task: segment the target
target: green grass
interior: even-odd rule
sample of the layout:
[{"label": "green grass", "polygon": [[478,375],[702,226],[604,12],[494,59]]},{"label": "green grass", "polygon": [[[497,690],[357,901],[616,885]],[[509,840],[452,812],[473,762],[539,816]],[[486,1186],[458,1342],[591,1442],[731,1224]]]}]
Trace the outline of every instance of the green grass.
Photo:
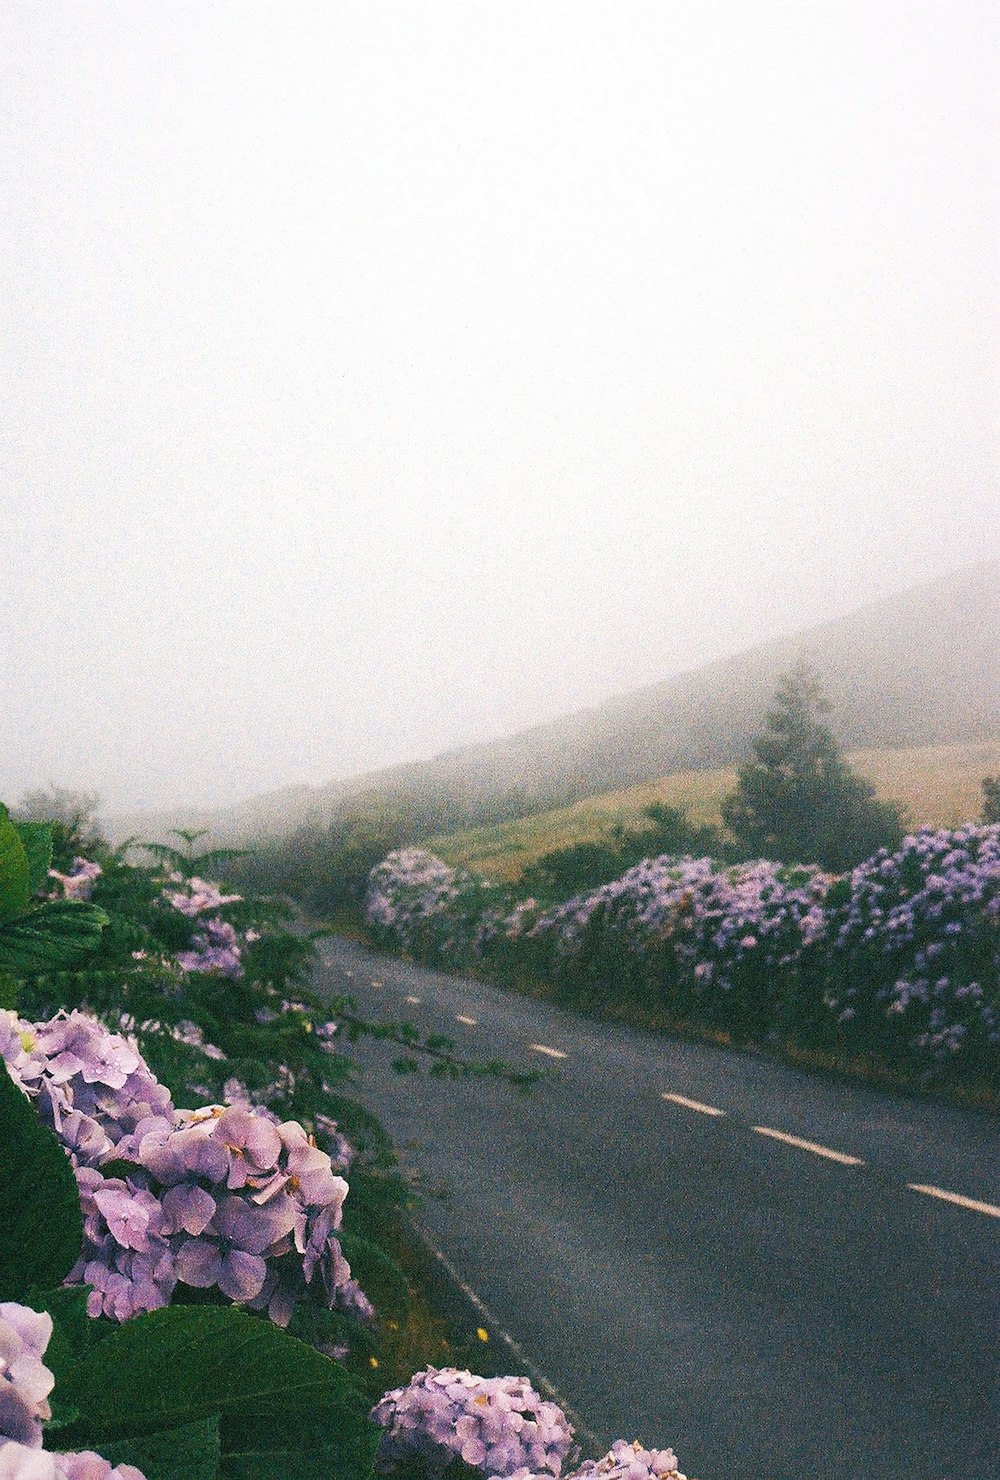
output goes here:
[{"label": "green grass", "polygon": [[[680,772],[639,786],[589,797],[573,805],[492,827],[482,827],[431,840],[427,846],[445,860],[498,881],[515,881],[527,865],[548,851],[580,842],[606,838],[614,826],[638,823],[644,808],[657,801],[685,809],[694,824],[719,823],[722,798],[736,785],[735,769]],[[876,787],[879,796],[904,806],[910,825],[952,826],[979,817],[982,806],[981,778],[1000,773],[1000,740],[984,743],[891,750],[860,750],[848,754],[849,762]]]}]

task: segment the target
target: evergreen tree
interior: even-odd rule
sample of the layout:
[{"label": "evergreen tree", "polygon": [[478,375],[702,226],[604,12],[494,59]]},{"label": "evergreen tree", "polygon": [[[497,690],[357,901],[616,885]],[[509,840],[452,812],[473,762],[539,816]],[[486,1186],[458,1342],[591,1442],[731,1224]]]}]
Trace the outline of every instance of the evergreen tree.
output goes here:
[{"label": "evergreen tree", "polygon": [[768,728],[752,742],[753,757],[740,768],[737,789],[723,802],[722,819],[746,854],[797,863],[814,863],[836,872],[849,869],[883,847],[897,847],[905,830],[899,808],[876,798],[874,788],[847,765],[836,740],[822,718],[831,711],[816,671],[801,663],[781,679],[766,719]]}]

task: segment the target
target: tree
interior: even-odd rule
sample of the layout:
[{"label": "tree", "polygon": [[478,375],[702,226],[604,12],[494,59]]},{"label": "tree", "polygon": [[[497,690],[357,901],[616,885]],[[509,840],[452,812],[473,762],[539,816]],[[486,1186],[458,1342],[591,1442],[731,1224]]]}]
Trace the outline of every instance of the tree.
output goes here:
[{"label": "tree", "polygon": [[836,872],[845,871],[883,847],[897,848],[906,829],[899,807],[877,799],[874,788],[848,766],[833,735],[821,717],[831,712],[817,672],[804,663],[782,676],[766,719],[767,729],[752,742],[753,757],[740,768],[737,789],[723,802],[722,819],[746,854],[799,863],[814,863]]},{"label": "tree", "polygon": [[983,803],[982,822],[986,824],[993,824],[1000,823],[1000,776],[987,777],[982,778]]}]

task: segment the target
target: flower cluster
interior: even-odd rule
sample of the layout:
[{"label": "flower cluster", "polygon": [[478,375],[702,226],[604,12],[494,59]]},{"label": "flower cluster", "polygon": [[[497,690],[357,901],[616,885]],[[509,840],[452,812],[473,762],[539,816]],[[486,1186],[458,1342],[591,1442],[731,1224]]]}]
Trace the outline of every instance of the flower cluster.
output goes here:
[{"label": "flower cluster", "polygon": [[173,1109],[169,1092],[150,1071],[133,1043],[109,1030],[88,1013],[78,1011],[60,1012],[46,1022],[25,1023],[11,1011],[0,1011],[0,1054],[15,1081],[35,1102],[41,1119],[53,1128],[76,1166],[95,1166],[112,1154],[119,1141],[149,1116],[169,1116]]},{"label": "flower cluster", "polygon": [[955,830],[923,828],[905,838],[898,852],[883,850],[856,868],[837,893],[828,923],[826,1006],[856,1031],[877,1021],[902,1038],[910,1048],[940,1060],[1000,1045],[1000,1002],[996,988],[1000,974],[1000,826],[967,826]]},{"label": "flower cluster", "polygon": [[462,1369],[429,1367],[415,1375],[407,1386],[388,1391],[372,1411],[372,1419],[384,1428],[377,1455],[377,1466],[385,1473],[408,1459],[423,1458],[432,1474],[440,1471],[455,1456],[489,1476],[508,1477],[528,1472],[558,1477],[573,1446],[573,1432],[557,1404],[543,1400],[524,1377],[482,1378]]},{"label": "flower cluster", "polygon": [[305,1296],[330,1309],[336,1305],[361,1319],[371,1318],[372,1308],[355,1281],[336,1235],[349,1186],[296,1122],[278,1123],[271,1113],[246,1106],[214,1107],[144,1120],[115,1147],[115,1160],[131,1163],[124,1176],[104,1176],[98,1168],[82,1167],[76,1172],[84,1215],[84,1247],[68,1282],[90,1284],[89,1310],[120,1321],[168,1303],[178,1282],[199,1289],[218,1289],[227,1299],[263,1310],[279,1325],[286,1325],[298,1301]]},{"label": "flower cluster", "polygon": [[618,1439],[607,1454],[599,1461],[587,1461],[579,1467],[573,1480],[621,1480],[686,1480],[677,1467],[677,1459],[672,1449],[660,1450],[647,1450],[637,1441],[629,1442]]},{"label": "flower cluster", "polygon": [[[572,1428],[559,1405],[542,1399],[524,1377],[483,1378],[463,1369],[429,1367],[416,1374],[407,1385],[386,1393],[370,1414],[383,1429],[376,1457],[376,1469],[385,1474],[418,1459],[432,1477],[439,1477],[453,1460],[459,1460],[491,1480],[551,1480],[562,1475],[564,1463],[577,1457]],[[672,1450],[646,1450],[639,1444],[618,1440],[602,1460],[585,1462],[564,1480],[684,1480]]]},{"label": "flower cluster", "polygon": [[49,869],[49,877],[57,881],[61,888],[61,893],[56,896],[71,900],[84,901],[90,900],[96,879],[102,874],[102,867],[96,862],[77,856],[73,861],[72,870],[69,874],[63,874],[53,869]]},{"label": "flower cluster", "polygon": [[418,849],[396,851],[372,872],[368,917],[383,938],[432,960],[501,959],[557,977],[572,991],[630,993],[681,1018],[755,1038],[788,1033],[825,1048],[840,1039],[906,1058],[929,1072],[946,1063],[989,1076],[1000,1060],[1000,826],[968,825],[957,830],[920,828],[893,853],[883,850],[844,877],[760,860],[726,868],[707,858],[658,857],[644,860],[603,886],[544,909],[533,898],[514,902]]},{"label": "flower cluster", "polygon": [[472,950],[482,916],[494,903],[496,890],[463,870],[452,868],[429,852],[413,847],[392,852],[370,873],[366,904],[367,917],[375,931],[406,949],[444,958]]},{"label": "flower cluster", "polygon": [[168,886],[163,889],[162,898],[168,905],[200,926],[190,942],[190,948],[177,952],[176,959],[183,971],[209,973],[237,980],[244,974],[243,947],[258,938],[258,932],[251,929],[240,935],[232,924],[221,917],[218,912],[226,905],[243,901],[239,894],[223,894],[216,885],[197,877],[186,879],[176,872],[168,877]]},{"label": "flower cluster", "polygon": [[13,1302],[0,1303],[0,1480],[144,1480],[141,1471],[130,1465],[115,1466],[93,1452],[54,1454],[43,1451],[42,1423],[51,1416],[48,1398],[54,1383],[53,1374],[42,1360],[53,1331],[52,1317]]}]

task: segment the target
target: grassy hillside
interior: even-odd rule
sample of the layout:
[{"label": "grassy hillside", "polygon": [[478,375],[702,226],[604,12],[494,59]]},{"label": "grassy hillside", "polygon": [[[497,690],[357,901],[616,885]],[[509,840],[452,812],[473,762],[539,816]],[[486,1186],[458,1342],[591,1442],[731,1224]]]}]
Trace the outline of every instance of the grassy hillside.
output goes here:
[{"label": "grassy hillside", "polygon": [[[865,606],[842,618],[754,648],[518,734],[328,786],[287,788],[218,813],[121,820],[114,832],[149,834],[168,826],[193,825],[210,829],[214,839],[245,840],[288,833],[307,821],[322,823],[395,812],[412,818],[414,837],[508,821],[612,792],[688,771],[710,772],[737,764],[746,756],[781,674],[803,657],[818,669],[833,707],[831,725],[844,748],[870,750],[982,744],[1000,735],[1000,563],[984,563]],[[663,653],[669,655],[671,633],[663,629]]]},{"label": "grassy hillside", "polygon": [[[427,845],[450,863],[458,864],[498,881],[514,880],[529,863],[552,849],[607,837],[614,826],[637,824],[644,808],[656,801],[686,809],[693,823],[720,823],[720,802],[736,783],[736,768],[678,772],[640,785],[585,798],[574,804],[492,827],[481,827],[434,839]],[[981,780],[984,775],[1000,774],[1000,740],[975,744],[920,747],[894,750],[862,749],[849,753],[849,762],[875,786],[880,797],[902,804],[913,824],[948,826],[979,817],[982,806]]]}]

